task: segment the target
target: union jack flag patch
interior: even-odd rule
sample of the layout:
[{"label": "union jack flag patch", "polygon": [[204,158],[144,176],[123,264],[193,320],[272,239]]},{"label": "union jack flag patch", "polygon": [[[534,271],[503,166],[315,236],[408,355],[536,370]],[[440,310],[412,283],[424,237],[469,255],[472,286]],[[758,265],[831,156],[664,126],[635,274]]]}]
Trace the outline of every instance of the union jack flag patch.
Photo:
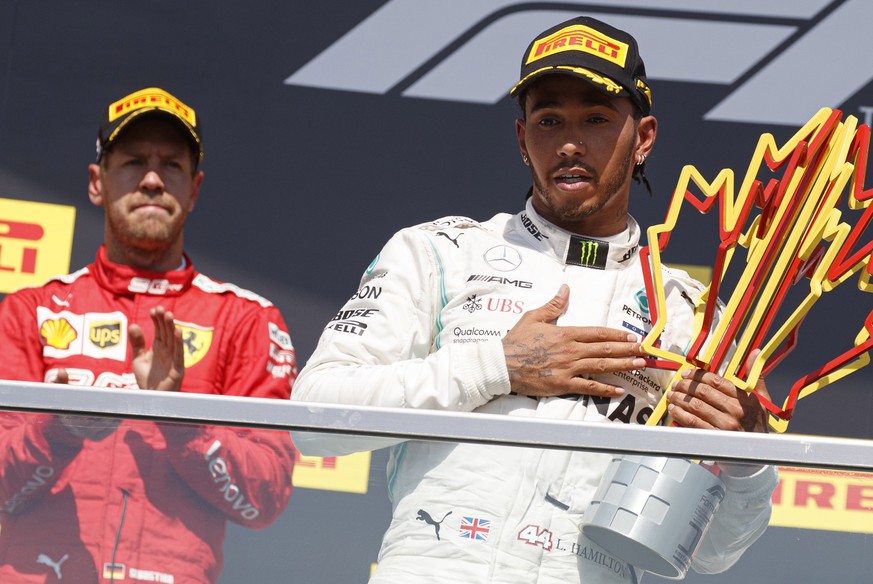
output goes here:
[{"label": "union jack flag patch", "polygon": [[459,537],[466,539],[486,541],[490,532],[491,520],[464,516],[461,521]]}]

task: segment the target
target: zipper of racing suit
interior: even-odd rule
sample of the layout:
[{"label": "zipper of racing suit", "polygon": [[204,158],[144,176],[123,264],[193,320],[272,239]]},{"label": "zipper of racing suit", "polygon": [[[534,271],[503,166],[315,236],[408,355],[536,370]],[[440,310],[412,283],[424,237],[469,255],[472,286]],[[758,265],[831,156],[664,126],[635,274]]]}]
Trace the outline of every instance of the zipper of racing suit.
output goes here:
[{"label": "zipper of racing suit", "polygon": [[110,584],[115,583],[115,562],[116,554],[120,541],[121,533],[126,514],[126,508],[129,492],[123,488],[121,489],[122,495],[122,504],[121,513],[112,550],[110,562],[111,567],[110,576]]}]

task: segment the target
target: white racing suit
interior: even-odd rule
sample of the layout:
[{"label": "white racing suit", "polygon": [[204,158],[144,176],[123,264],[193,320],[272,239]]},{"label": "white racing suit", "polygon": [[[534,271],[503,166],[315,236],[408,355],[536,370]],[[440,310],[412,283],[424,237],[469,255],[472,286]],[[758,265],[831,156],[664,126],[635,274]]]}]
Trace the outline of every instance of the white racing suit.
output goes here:
[{"label": "white racing suit", "polygon": [[[631,217],[627,230],[605,242],[573,236],[542,219],[529,203],[518,215],[500,214],[483,223],[455,216],[399,231],[366,270],[358,290],[326,327],[317,348],[297,380],[291,399],[300,401],[491,413],[538,418],[643,424],[648,419],[673,372],[651,369],[598,376],[598,380],[625,388],[625,395],[613,399],[575,395],[537,399],[511,394],[501,339],[525,311],[544,305],[564,282],[570,286],[570,304],[558,325],[605,326],[643,335],[651,328],[638,252],[640,228]],[[484,445],[406,441],[392,446],[388,474],[394,516],[384,538],[372,583],[605,583],[638,581],[641,573],[583,537],[578,527],[610,457],[603,454]],[[722,475],[727,491],[692,567],[702,573],[728,569],[765,529],[770,515],[770,496],[777,483],[775,469],[769,467],[747,478]],[[694,301],[703,287],[684,272],[665,269],[669,321],[662,335],[662,347],[682,352],[689,344]],[[295,444],[305,454],[338,454],[372,447],[366,440],[343,437],[308,438],[295,435]]]}]

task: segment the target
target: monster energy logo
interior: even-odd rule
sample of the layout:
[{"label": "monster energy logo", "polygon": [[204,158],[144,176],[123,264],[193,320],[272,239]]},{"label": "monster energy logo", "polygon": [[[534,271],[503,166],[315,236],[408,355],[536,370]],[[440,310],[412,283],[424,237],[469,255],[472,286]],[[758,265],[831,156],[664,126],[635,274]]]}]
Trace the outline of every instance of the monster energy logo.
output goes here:
[{"label": "monster energy logo", "polygon": [[609,248],[609,243],[576,236],[572,236],[567,254],[566,261],[567,264],[575,265],[599,269],[605,269]]},{"label": "monster energy logo", "polygon": [[592,265],[596,263],[598,250],[599,246],[597,242],[591,241],[584,241],[579,243],[581,248],[580,257],[580,261],[582,265]]}]

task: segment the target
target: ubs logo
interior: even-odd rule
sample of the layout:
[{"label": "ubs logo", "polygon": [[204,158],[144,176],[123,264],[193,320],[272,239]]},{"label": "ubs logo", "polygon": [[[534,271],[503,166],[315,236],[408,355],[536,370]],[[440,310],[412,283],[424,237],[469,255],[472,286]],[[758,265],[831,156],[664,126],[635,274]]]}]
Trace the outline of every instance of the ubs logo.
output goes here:
[{"label": "ubs logo", "polygon": [[466,303],[462,307],[463,309],[471,313],[471,314],[478,310],[482,309],[481,299],[478,298],[476,294],[474,294],[466,298]]},{"label": "ubs logo", "polygon": [[496,312],[517,314],[521,314],[524,310],[524,301],[507,298],[488,298],[486,306],[486,309],[491,312]]}]

